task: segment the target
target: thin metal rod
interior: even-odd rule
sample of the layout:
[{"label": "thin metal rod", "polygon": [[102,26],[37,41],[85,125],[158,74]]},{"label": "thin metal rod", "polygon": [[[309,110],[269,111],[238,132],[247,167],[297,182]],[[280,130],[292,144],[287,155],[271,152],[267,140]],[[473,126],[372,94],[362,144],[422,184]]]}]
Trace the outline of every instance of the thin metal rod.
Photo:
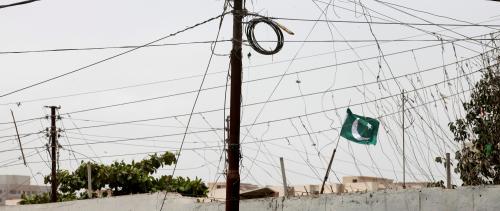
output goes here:
[{"label": "thin metal rod", "polygon": [[12,110],[11,111],[10,109],[13,120],[13,122],[15,127],[17,138],[19,143],[20,149],[22,155],[23,161],[25,166],[27,166],[26,160],[25,157],[23,150],[21,141],[18,130],[17,124],[15,119],[14,114]]},{"label": "thin metal rod", "polygon": [[330,170],[331,170],[332,163],[336,153],[336,151],[340,141],[340,136],[339,134],[337,141],[337,143],[334,149],[330,160],[327,168],[323,182],[321,187],[320,194],[323,194],[324,190],[324,188],[325,184],[328,179]]},{"label": "thin metal rod", "polygon": [[403,157],[403,189],[406,189],[406,166],[405,147],[405,96],[404,92],[405,92],[403,89],[402,94],[402,133]]},{"label": "thin metal rod", "polygon": [[289,197],[287,182],[286,177],[284,164],[284,160],[283,157],[280,157],[280,162],[282,175],[284,195],[285,197]]},{"label": "thin metal rod", "polygon": [[452,188],[451,181],[451,166],[450,157],[450,153],[446,153],[446,168],[447,184],[447,189],[451,189]]}]

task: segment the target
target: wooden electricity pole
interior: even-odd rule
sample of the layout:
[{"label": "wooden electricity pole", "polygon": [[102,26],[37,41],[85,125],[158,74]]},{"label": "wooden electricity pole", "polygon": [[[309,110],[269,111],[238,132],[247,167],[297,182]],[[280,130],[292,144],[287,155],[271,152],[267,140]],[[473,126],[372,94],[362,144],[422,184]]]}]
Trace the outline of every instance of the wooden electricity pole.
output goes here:
[{"label": "wooden electricity pole", "polygon": [[243,6],[243,0],[234,0],[233,21],[233,32],[232,47],[230,59],[231,69],[231,83],[230,106],[230,117],[229,140],[227,153],[228,161],[228,168],[226,184],[226,211],[239,211],[239,206],[240,176],[239,172],[240,152],[240,117],[241,95],[242,73],[242,20],[244,15]]},{"label": "wooden electricity pole", "polygon": [[51,110],[51,117],[50,115],[51,123],[50,134],[51,156],[51,202],[56,202],[58,201],[57,190],[58,182],[56,174],[57,174],[57,146],[58,146],[57,142],[57,138],[56,117],[57,119],[56,113],[56,109],[59,109],[59,107],[53,106],[48,106]]}]

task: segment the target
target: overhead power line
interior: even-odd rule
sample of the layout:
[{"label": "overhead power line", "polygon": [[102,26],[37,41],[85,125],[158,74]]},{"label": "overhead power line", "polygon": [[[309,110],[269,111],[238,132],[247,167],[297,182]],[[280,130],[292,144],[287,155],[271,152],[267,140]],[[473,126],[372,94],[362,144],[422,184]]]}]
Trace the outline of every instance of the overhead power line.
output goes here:
[{"label": "overhead power line", "polygon": [[[381,2],[399,7],[409,10],[430,15],[441,18],[443,18],[459,22],[468,24],[478,26],[480,26],[481,24],[474,23],[467,21],[461,20],[459,19],[446,16],[433,13],[426,11],[416,9],[393,3],[389,2],[382,1],[378,0],[374,0],[380,2]],[[490,27],[487,25],[483,25],[483,26]]]},{"label": "overhead power line", "polygon": [[[364,39],[342,40],[283,40],[279,41],[280,42],[289,43],[318,43],[331,42],[344,43],[375,42],[377,41],[382,42],[432,42],[449,41],[453,42],[474,40],[472,41],[493,40],[497,40],[499,39],[483,38],[475,38],[471,39],[408,39],[380,39],[376,40],[372,39]],[[4,51],[0,51],[0,55],[13,54],[19,54],[42,53],[58,52],[77,51],[84,51],[103,50],[126,49],[131,49],[140,47],[139,45],[124,45],[122,46],[115,46],[93,47],[71,48],[39,49],[41,50],[20,50]],[[188,45],[199,44],[213,44],[215,41],[194,41],[190,42],[169,43],[161,44],[153,44],[141,47],[143,48],[155,47],[174,46]],[[266,43],[273,42],[278,42],[278,41],[274,40],[259,40],[258,42]],[[230,42],[232,40],[219,40],[220,43]],[[248,40],[243,40],[243,42],[248,43]]]},{"label": "overhead power line", "polygon": [[[123,157],[127,156],[148,155],[156,153],[163,153],[166,151],[162,150],[164,151],[152,151],[146,152],[128,153],[112,155],[90,156],[77,157],[76,159],[78,160],[90,159],[105,158]],[[4,168],[14,166],[21,165],[14,163],[17,161],[13,161],[2,165],[0,165],[0,168]],[[31,161],[26,163],[30,164],[45,163],[43,162],[45,161]],[[81,153],[79,153],[73,150],[62,148],[64,150],[74,152],[80,155],[84,155]],[[197,148],[191,150],[215,150],[211,148],[204,149]],[[74,161],[75,159],[61,159],[58,161]],[[30,155],[32,156],[37,155],[37,153]],[[179,170],[183,170],[181,169],[176,169]],[[42,152],[41,150],[39,153]],[[187,149],[190,150],[192,149]]]},{"label": "overhead power line", "polygon": [[[62,114],[72,114],[86,112],[114,107],[127,105],[155,100],[181,95],[195,93],[199,90],[191,90],[193,91],[188,91],[181,93],[176,93],[168,95],[131,101],[120,103],[102,106],[90,108],[69,112]],[[250,80],[242,83],[247,83],[274,78],[291,75],[295,75],[295,74],[319,70],[332,67],[344,65],[366,60],[375,59],[381,57],[379,56],[372,57],[356,60],[339,63],[333,65],[329,65],[318,67],[293,72],[280,75],[276,75]],[[401,51],[387,54],[384,56],[390,56],[397,55],[403,53],[410,52],[413,50],[405,50]],[[202,90],[208,90],[226,87],[223,84],[218,86],[205,88]],[[415,49],[424,49],[433,46],[437,45],[426,46]],[[470,59],[478,56],[474,56],[469,58]],[[466,59],[461,61],[468,60]],[[455,64],[455,62],[451,64]]]},{"label": "overhead power line", "polygon": [[[198,90],[188,91],[189,92],[176,93],[168,95],[151,98],[144,99],[109,105],[79,110],[71,112],[60,114],[62,115],[66,115],[85,112],[103,109],[113,107],[127,105],[132,104],[171,97],[180,95],[194,93]],[[124,124],[141,122],[158,120],[171,118],[178,117],[186,116],[188,114],[182,114],[170,116],[153,118],[129,121],[114,123],[103,124],[98,126],[107,126]],[[323,69],[325,68],[332,67],[364,60],[377,58],[377,56],[371,57],[360,60],[350,61],[333,65],[330,65],[314,68],[298,71],[286,74],[286,75],[290,75]],[[469,60],[482,55],[477,55],[454,62],[440,66],[426,69],[421,71],[415,72],[418,73],[425,72],[436,69],[441,67],[445,67],[450,65],[455,64]],[[243,82],[246,83],[271,78],[280,77],[278,76],[270,76],[270,77],[255,79],[249,81]],[[416,49],[406,50],[388,54],[386,56],[396,55],[400,53],[409,52]],[[17,121],[19,122],[23,122],[41,119],[47,117],[39,117]],[[202,113],[207,113],[219,111],[223,109],[215,109],[211,110],[199,112],[195,114]],[[208,87],[202,90],[207,90],[225,87],[224,84],[220,86]],[[411,73],[400,76],[394,77],[395,78],[405,77],[409,75],[415,74],[415,73]],[[424,49],[424,48],[436,46],[436,44],[417,48],[418,49]],[[368,83],[355,85],[360,86],[364,85],[373,84],[374,82]],[[14,124],[11,122],[3,122],[2,124]],[[282,100],[280,99],[276,99],[272,102]],[[261,104],[259,103],[253,103],[249,105]],[[88,128],[97,127],[95,126],[88,126]],[[389,78],[386,80],[390,80],[394,78]],[[339,89],[345,89],[344,87]],[[248,106],[247,104],[242,106]]]},{"label": "overhead power line", "polygon": [[[441,42],[445,41],[449,42],[470,41],[493,41],[500,40],[500,39],[496,38],[464,38],[460,39],[456,38],[458,39],[375,39],[364,39],[346,40],[342,39],[342,40],[305,40],[307,41],[301,40],[286,40],[283,42],[288,43],[329,43],[333,42],[338,43],[353,43],[374,42]],[[269,42],[273,43],[278,41],[273,41],[265,40],[263,41],[258,41],[261,42]]]},{"label": "overhead power line", "polygon": [[[23,137],[21,138],[27,137],[32,135],[44,133],[46,131],[38,131],[40,132],[35,132],[29,133],[19,134],[19,135]],[[0,138],[8,138],[15,137],[18,135],[8,135],[4,136],[0,136]],[[1,143],[5,141],[6,140],[0,142]],[[13,139],[11,140],[15,140],[17,139]],[[7,139],[10,140],[12,139]]]},{"label": "overhead power line", "polygon": [[[189,115],[182,139],[181,144],[178,151],[175,164],[174,165],[171,176],[174,177],[179,161],[186,137],[189,131],[189,128],[191,121],[193,115],[200,95],[203,89],[203,87],[211,65],[213,57],[215,54],[215,48],[216,48],[222,27],[224,18],[222,14],[225,14],[227,9],[227,5],[225,3],[224,9],[222,13],[218,27],[218,29],[214,43],[214,44],[211,48],[211,53],[209,57],[208,62],[206,66],[205,71],[196,94],[196,96],[192,108],[191,106],[191,111]],[[165,201],[165,197],[162,203],[162,208]]]},{"label": "overhead power line", "polygon": [[[0,51],[0,55],[5,54],[16,54],[39,53],[56,52],[75,51],[82,51],[103,50],[124,49],[137,48],[141,46],[139,45],[124,45],[122,46],[113,46],[93,47],[71,48],[46,49],[34,50],[30,50],[8,51]],[[161,44],[152,44],[145,46],[142,47],[144,48],[148,47],[153,47],[176,46],[186,45],[201,44],[211,44],[215,42],[213,41],[192,41],[190,42],[167,43]],[[217,42],[219,42],[223,43],[224,42],[229,42],[232,40],[221,40]]]},{"label": "overhead power line", "polygon": [[323,19],[319,20],[313,19],[291,18],[281,17],[270,17],[270,19],[279,20],[295,21],[308,22],[318,22],[339,23],[362,24],[368,24],[391,25],[401,25],[424,26],[443,26],[466,27],[500,27],[500,24],[477,24],[469,23],[471,24],[445,23],[422,23],[400,22],[391,22],[369,21],[365,21],[343,20],[327,20]]},{"label": "overhead power line", "polygon": [[171,37],[175,36],[179,34],[197,27],[212,21],[221,18],[228,13],[224,13],[213,17],[201,22],[195,24],[178,31],[165,36],[137,47],[133,48],[112,56],[106,58],[90,64],[76,69],[56,76],[43,80],[21,88],[14,90],[4,94],[0,95],[0,98],[11,95],[18,92],[43,84],[74,73],[85,70],[89,68],[105,62],[116,58],[142,48],[158,42]]},{"label": "overhead power line", "polygon": [[[374,18],[389,22],[391,20],[398,23],[403,23],[403,22],[397,19],[383,14],[367,7],[361,3],[359,3],[355,1],[350,1],[350,2],[367,10],[367,12],[376,14],[381,16],[383,17],[377,17],[372,14],[368,15],[372,18]],[[412,25],[405,25],[416,30],[421,31],[427,34],[432,36],[436,36],[453,38],[455,38],[448,35],[440,33],[438,33],[427,30],[422,29]],[[326,2],[319,0],[315,0],[318,2],[333,6],[333,7],[340,8],[353,12],[357,15],[357,11],[355,10],[341,7],[336,4],[334,4]],[[442,26],[437,26],[442,29],[443,29],[442,32],[447,31],[448,31],[452,32],[456,34],[457,32]],[[430,24],[434,24],[432,22],[424,21]],[[367,25],[371,26],[371,23]],[[477,41],[473,43],[477,44]],[[459,45],[467,49],[466,47]],[[462,35],[460,34],[460,36],[464,36]],[[459,27],[454,27],[457,28]],[[469,38],[471,37],[466,37]],[[472,43],[474,42],[469,42]]]},{"label": "overhead power line", "polygon": [[0,9],[9,7],[22,5],[32,3],[37,1],[41,1],[39,0],[25,0],[27,1],[23,1],[9,4],[4,5],[0,5]]},{"label": "overhead power line", "polygon": [[[15,122],[21,123],[19,122],[27,122],[37,120],[47,118],[45,117],[36,117],[38,118],[34,118],[19,120]],[[1,122],[0,125],[11,125],[14,123],[12,122]]]},{"label": "overhead power line", "polygon": [[[373,103],[378,101],[395,97],[399,97],[399,94],[392,95],[386,96],[372,100],[348,105],[349,106],[342,106],[304,114],[300,115],[271,120],[252,124],[241,125],[241,127],[249,127],[255,125],[267,124],[275,122],[283,121],[312,115],[320,114],[328,111],[332,111],[336,110],[345,109],[349,107],[358,106],[370,103]],[[130,138],[120,139],[102,142],[98,142],[88,143],[86,144],[103,144],[108,143],[123,142],[137,140],[152,139],[157,138],[177,136],[188,134],[207,133],[223,129],[209,129],[207,130],[203,130],[195,131],[184,133],[176,133],[160,135],[150,136],[146,137]],[[417,92],[417,91],[433,87],[440,84],[447,83],[450,81],[460,79],[460,78],[480,72],[480,70],[476,70],[476,71],[463,75],[452,78],[447,79],[443,81],[417,88],[407,91],[407,93]],[[73,146],[80,145],[86,145],[84,144],[73,144]],[[106,125],[99,125],[102,126],[108,126],[112,124]],[[99,127],[98,125],[93,127]],[[71,128],[66,130],[72,130]],[[87,127],[82,127],[82,129]]]},{"label": "overhead power line", "polygon": [[[21,105],[24,103],[63,98],[92,94],[118,90],[145,86],[175,81],[194,78],[198,77],[202,77],[204,75],[193,75],[189,76],[171,79],[151,82],[131,85],[112,88],[106,89],[83,92],[57,96],[45,97],[27,100],[15,101],[14,102],[0,103],[0,106],[11,105]],[[342,50],[317,54],[295,58],[294,60],[298,60],[305,59],[318,56],[322,56],[331,53],[343,52],[350,49],[342,49]],[[258,67],[275,64],[291,61],[289,60],[281,60],[269,63],[259,64],[248,66],[249,67]],[[403,40],[410,38],[421,36],[427,34],[418,35],[401,38]],[[207,74],[216,74],[228,72],[224,70],[225,71],[220,71],[209,73]],[[473,36],[473,38],[476,38],[488,35],[491,35],[489,34],[484,34]],[[363,45],[355,48],[369,47],[375,44],[367,44],[369,45]],[[442,45],[439,43],[426,47],[432,47]],[[453,43],[448,40],[443,40],[445,43],[442,44]],[[418,50],[422,48],[412,49],[413,50]],[[8,124],[12,124],[10,121]],[[483,22],[488,22],[487,20]],[[455,28],[460,28],[459,26]],[[130,47],[135,47],[134,45]],[[148,47],[153,45],[149,45]]]},{"label": "overhead power line", "polygon": [[[112,143],[117,143],[130,141],[143,140],[147,139],[165,137],[179,136],[185,133],[178,133],[176,134],[168,134],[155,136],[141,137],[120,139],[116,140],[102,141],[93,142],[77,144],[72,144],[72,146],[85,145],[103,144]],[[302,133],[283,137],[279,137],[259,140],[244,142],[245,145],[255,143],[269,142],[278,140],[282,140],[297,137],[303,136],[307,136],[313,134],[318,134],[330,131],[335,131],[341,128],[337,127],[335,128],[330,128],[322,130],[314,131],[307,133]],[[438,98],[425,102],[421,104],[411,106],[408,110],[412,109],[439,101],[443,99],[443,98],[447,98],[462,94],[471,91],[471,89],[466,90]],[[202,147],[196,147],[184,149],[185,150],[218,150],[219,145],[210,145]],[[393,115],[400,114],[401,111],[397,111],[379,116],[376,118],[382,118]],[[342,107],[338,107],[334,109],[329,109],[324,111],[311,113],[311,114],[322,113],[326,111],[336,110],[344,108],[347,108],[347,105]],[[29,147],[25,150],[38,149],[42,149],[46,147],[40,146],[38,147]],[[0,150],[0,154],[1,153],[18,150],[19,149],[8,149],[6,150]],[[188,132],[188,134],[203,132],[210,132],[211,130]],[[407,92],[413,92],[425,88],[432,87],[430,86],[428,87],[423,87]],[[355,106],[365,104],[364,101],[363,103],[353,104],[349,106]],[[383,98],[396,97],[400,95],[392,95]],[[274,122],[284,120],[283,118],[279,120],[273,120],[267,122]],[[286,120],[293,118],[297,118],[297,116],[295,117],[286,118]],[[0,167],[7,167],[9,166],[1,165]],[[370,102],[376,101],[381,99],[376,99]],[[250,125],[242,125],[242,127],[248,126]],[[304,116],[310,114],[299,115]],[[69,145],[61,145],[65,147]],[[432,86],[435,86],[434,83]]]}]

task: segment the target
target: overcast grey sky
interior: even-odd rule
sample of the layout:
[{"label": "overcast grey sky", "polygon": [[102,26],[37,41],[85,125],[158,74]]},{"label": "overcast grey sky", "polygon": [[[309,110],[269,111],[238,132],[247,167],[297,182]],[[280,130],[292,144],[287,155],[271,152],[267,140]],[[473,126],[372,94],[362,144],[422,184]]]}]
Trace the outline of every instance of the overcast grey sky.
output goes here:
[{"label": "overcast grey sky", "polygon": [[[333,170],[339,178],[346,175],[384,176],[402,181],[400,95],[402,89],[409,90],[407,107],[422,105],[407,112],[408,180],[444,180],[444,168],[434,162],[434,158],[457,149],[446,124],[462,115],[461,102],[468,98],[470,86],[480,77],[477,59],[469,59],[490,48],[479,43],[485,40],[469,40],[497,31],[500,27],[459,26],[387,25],[366,24],[314,22],[277,20],[294,32],[293,36],[285,34],[286,42],[281,52],[272,56],[260,55],[244,45],[244,77],[243,104],[255,104],[243,108],[242,125],[258,124],[242,128],[242,181],[264,185],[280,183],[279,156],[284,157],[290,184],[320,183],[326,167],[348,105],[357,114],[378,118],[382,122],[377,146],[358,145],[341,138]],[[60,168],[74,169],[80,161],[91,158],[98,162],[108,163],[114,160],[143,159],[149,152],[176,151],[180,145],[184,128],[187,122],[187,116],[103,127],[76,129],[101,124],[172,116],[190,113],[196,93],[177,95],[149,101],[65,115],[76,111],[197,90],[209,59],[211,45],[206,43],[143,48],[68,76],[4,97],[0,99],[0,123],[11,122],[10,108],[19,120],[42,117],[48,114],[47,105],[60,105],[63,119],[57,123],[65,131],[61,135]],[[211,0],[200,1],[62,0],[43,0],[35,3],[0,10],[0,52],[24,51],[50,49],[140,45],[221,14],[224,2]],[[325,0],[263,1],[247,1],[247,10],[274,17],[320,20],[399,22],[464,24],[442,17],[449,17],[473,23],[500,24],[500,3],[480,0],[392,1],[400,5],[437,14],[441,17],[393,6],[408,13],[403,13],[379,2],[368,0],[354,2]],[[200,177],[206,181],[223,180],[223,162],[219,162],[223,143],[224,115],[222,111],[204,112],[224,108],[224,87],[229,62],[230,42],[219,42],[203,88],[222,87],[202,91],[195,112],[189,131],[204,131],[187,135],[176,175]],[[127,50],[123,49],[29,53],[0,53],[0,95],[60,74],[65,73]],[[49,174],[48,155],[43,146],[49,141],[42,133],[21,138],[30,168],[21,165],[18,143],[9,136],[16,134],[11,124],[0,124],[0,174]],[[215,40],[219,24],[217,20],[162,41],[157,44]],[[20,122],[20,134],[43,131],[49,124],[48,119]],[[222,26],[220,40],[231,39],[232,16],[227,14]],[[273,40],[275,35],[266,27],[257,27],[259,40]],[[463,71],[454,64],[440,67],[458,60],[466,60]],[[171,174],[171,167],[165,167],[159,174]],[[380,51],[374,41],[374,35],[380,42]],[[365,59],[379,56],[382,52],[386,58]],[[331,176],[331,182],[338,182],[336,176]],[[300,42],[305,40],[334,42]],[[37,183],[43,183],[41,177],[37,175]],[[459,183],[458,175],[454,175],[455,183]],[[3,0],[0,4],[15,2]],[[418,41],[400,41],[409,38]]]}]

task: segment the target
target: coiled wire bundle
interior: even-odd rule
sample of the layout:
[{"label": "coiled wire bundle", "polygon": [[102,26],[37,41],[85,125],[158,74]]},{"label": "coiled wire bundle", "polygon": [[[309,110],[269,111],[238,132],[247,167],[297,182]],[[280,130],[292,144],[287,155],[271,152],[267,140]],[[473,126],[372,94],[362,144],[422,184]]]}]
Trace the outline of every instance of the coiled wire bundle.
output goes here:
[{"label": "coiled wire bundle", "polygon": [[[261,18],[256,18],[251,20],[247,23],[246,28],[245,30],[249,45],[256,51],[261,54],[268,55],[272,55],[277,53],[283,48],[284,42],[284,37],[279,24],[268,18],[264,17],[259,17]],[[272,50],[268,50],[263,48],[258,42],[255,38],[255,36],[254,32],[255,28],[259,23],[264,23],[266,24],[273,29],[277,37],[277,42],[276,47]]]}]

